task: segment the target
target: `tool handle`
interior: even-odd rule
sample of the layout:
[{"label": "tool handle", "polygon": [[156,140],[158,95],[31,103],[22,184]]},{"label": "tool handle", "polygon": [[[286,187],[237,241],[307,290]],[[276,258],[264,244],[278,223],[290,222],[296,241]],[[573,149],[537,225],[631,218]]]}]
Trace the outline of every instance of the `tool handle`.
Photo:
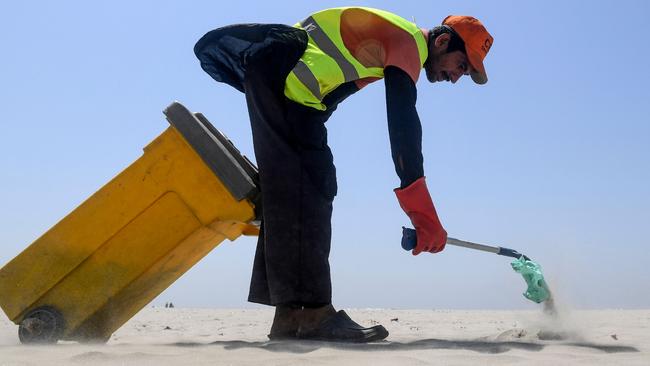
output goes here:
[{"label": "tool handle", "polygon": [[469,242],[453,238],[447,238],[447,244],[477,250],[498,254],[501,248],[489,246],[481,244]]},{"label": "tool handle", "polygon": [[[524,259],[529,260],[529,258],[515,250],[507,248],[490,246],[461,240],[453,238],[448,238],[446,244],[457,246],[493,253],[499,255],[517,258],[524,257]],[[410,250],[414,249],[417,243],[417,237],[416,230],[404,227],[403,228],[403,234],[401,244],[402,248],[406,250]]]}]

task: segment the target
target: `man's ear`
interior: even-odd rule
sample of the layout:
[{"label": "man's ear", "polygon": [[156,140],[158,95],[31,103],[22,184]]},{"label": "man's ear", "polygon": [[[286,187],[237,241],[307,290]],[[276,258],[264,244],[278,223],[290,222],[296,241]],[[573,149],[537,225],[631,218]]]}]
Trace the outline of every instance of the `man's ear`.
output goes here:
[{"label": "man's ear", "polygon": [[446,51],[447,48],[451,37],[452,36],[448,33],[443,33],[436,37],[433,44],[435,48],[439,51]]}]

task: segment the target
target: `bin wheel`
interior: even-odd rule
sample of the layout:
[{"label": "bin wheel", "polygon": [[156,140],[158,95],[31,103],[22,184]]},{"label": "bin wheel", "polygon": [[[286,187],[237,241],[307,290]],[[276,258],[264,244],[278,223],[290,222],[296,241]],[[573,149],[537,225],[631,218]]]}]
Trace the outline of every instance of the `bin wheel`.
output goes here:
[{"label": "bin wheel", "polygon": [[52,307],[44,306],[35,309],[29,312],[20,323],[18,332],[21,343],[26,344],[35,344],[33,343],[47,344],[56,343],[61,337],[65,328],[63,317],[60,312]]}]

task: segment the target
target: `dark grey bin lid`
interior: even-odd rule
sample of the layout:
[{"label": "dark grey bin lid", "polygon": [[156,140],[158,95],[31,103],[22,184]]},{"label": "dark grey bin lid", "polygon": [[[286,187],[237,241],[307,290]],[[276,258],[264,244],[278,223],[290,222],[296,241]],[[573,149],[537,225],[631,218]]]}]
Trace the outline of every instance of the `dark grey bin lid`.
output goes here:
[{"label": "dark grey bin lid", "polygon": [[261,205],[258,172],[254,164],[244,157],[226,136],[217,129],[200,113],[193,114],[179,102],[173,102],[163,111],[168,121],[179,132],[198,154],[206,164],[221,181],[236,200],[246,199],[255,205],[256,213],[260,212]]}]

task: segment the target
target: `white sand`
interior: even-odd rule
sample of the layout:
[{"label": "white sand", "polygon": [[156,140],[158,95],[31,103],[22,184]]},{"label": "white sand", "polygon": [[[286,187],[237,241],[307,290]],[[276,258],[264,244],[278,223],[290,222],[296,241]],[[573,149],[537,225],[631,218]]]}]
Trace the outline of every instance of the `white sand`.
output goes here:
[{"label": "white sand", "polygon": [[[24,346],[19,344],[16,326],[4,317],[0,318],[0,365],[315,365],[488,365],[516,364],[551,365],[650,365],[650,310],[613,310],[575,311],[558,320],[549,319],[540,312],[520,311],[396,310],[379,309],[365,310],[346,310],[354,319],[365,325],[381,323],[390,331],[389,341],[367,345],[330,344],[318,342],[268,342],[266,336],[272,317],[272,310],[179,309],[146,308],[113,335],[107,345],[82,345],[66,341],[54,346]],[[552,340],[557,336],[564,336],[564,340]]]}]

